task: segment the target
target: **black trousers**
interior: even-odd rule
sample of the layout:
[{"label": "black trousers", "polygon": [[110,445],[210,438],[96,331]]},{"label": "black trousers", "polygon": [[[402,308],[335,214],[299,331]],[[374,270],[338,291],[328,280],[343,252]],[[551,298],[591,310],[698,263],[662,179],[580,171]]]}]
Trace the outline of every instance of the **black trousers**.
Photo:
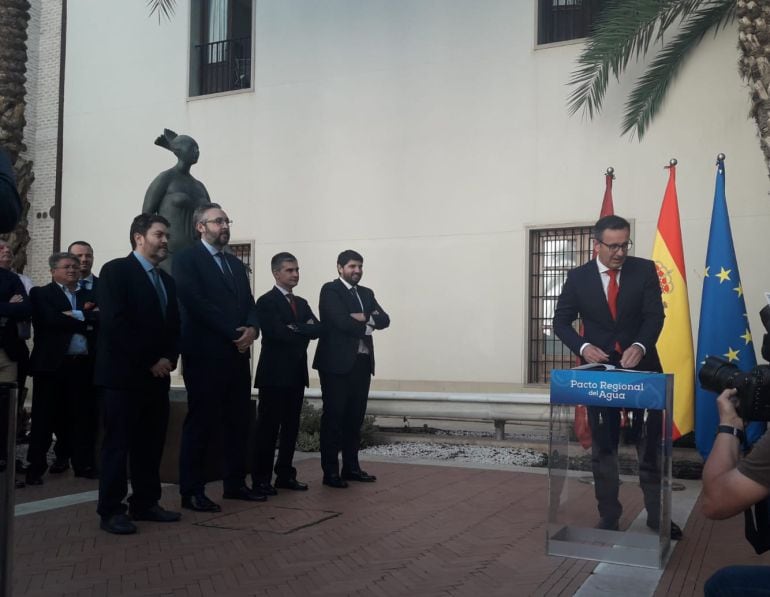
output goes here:
[{"label": "black trousers", "polygon": [[[292,387],[259,387],[258,415],[256,430],[255,450],[252,474],[253,482],[271,482],[273,470],[277,479],[286,480],[296,478],[296,470],[293,466],[293,459],[299,427],[300,416],[304,395],[304,385]],[[278,456],[274,468],[275,448],[277,439],[279,442]]]},{"label": "black trousers", "polygon": [[127,484],[129,462],[132,494],[128,499],[130,510],[143,511],[156,504],[161,496],[159,469],[163,451],[169,415],[168,380],[159,379],[157,383],[150,383],[142,389],[133,390],[103,389],[102,404],[104,419],[104,439],[102,447],[98,505],[97,512],[103,517],[126,512],[126,506],[123,502],[128,492]]},{"label": "black trousers", "polygon": [[183,427],[180,456],[180,495],[185,496],[203,493],[205,486],[204,466],[207,448],[216,425],[222,426],[223,462],[223,479],[224,491],[233,491],[244,485],[246,473],[248,435],[250,423],[249,411],[251,396],[251,385],[249,361],[245,354],[232,358],[213,358],[194,355],[183,355],[183,374],[187,392],[188,410]]},{"label": "black trousers", "polygon": [[371,378],[371,360],[368,354],[359,354],[351,371],[344,374],[338,374],[319,371],[322,394],[323,409],[320,436],[322,468],[325,477],[339,474],[338,452],[342,451],[342,474],[360,470],[358,455],[360,444],[360,431],[365,415]]},{"label": "black trousers", "polygon": [[57,439],[56,456],[62,460],[72,460],[73,467],[77,472],[94,466],[94,446],[96,430],[96,402],[92,388],[93,360],[91,356],[66,356],[58,371],[50,374],[36,375],[34,379],[34,392],[32,406],[32,422],[29,449],[27,458],[30,464],[29,473],[33,475],[42,475],[47,469],[47,454],[52,441],[52,434],[56,433]]},{"label": "black trousers", "polygon": [[[588,418],[592,435],[592,466],[595,494],[600,517],[612,520],[620,518],[622,511],[622,505],[619,500],[619,482],[618,449],[620,438],[620,408],[588,407]],[[662,412],[657,410],[632,409],[631,413],[632,421],[630,430],[637,452],[640,483],[649,520],[657,522],[660,516],[661,488],[661,452]]]}]

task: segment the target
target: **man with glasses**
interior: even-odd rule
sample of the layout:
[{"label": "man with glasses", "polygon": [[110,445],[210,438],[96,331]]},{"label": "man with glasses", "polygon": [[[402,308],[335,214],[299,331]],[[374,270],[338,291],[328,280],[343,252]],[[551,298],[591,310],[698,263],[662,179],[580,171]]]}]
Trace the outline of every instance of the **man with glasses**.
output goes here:
[{"label": "man with glasses", "polygon": [[[627,255],[632,246],[629,221],[612,214],[597,221],[594,228],[594,245],[596,259],[569,271],[556,307],[553,323],[555,333],[569,349],[586,363],[609,364],[626,369],[661,372],[661,366],[655,346],[663,326],[664,312],[659,281],[654,262]],[[596,528],[618,531],[622,508],[619,497],[618,445],[620,436],[620,408],[589,407],[588,412],[592,435],[592,469],[600,519]],[[659,448],[662,424],[660,411],[632,411],[632,435],[637,441],[640,481],[647,510],[647,526],[657,531],[660,525],[660,457]],[[672,523],[671,539],[681,539],[682,533],[678,526]],[[583,325],[582,337],[574,328],[572,323],[580,317]]]},{"label": "man with glasses", "polygon": [[30,368],[34,381],[34,397],[32,405],[32,425],[28,457],[29,465],[26,481],[28,485],[42,485],[42,476],[47,470],[47,454],[54,432],[57,437],[57,469],[53,472],[62,472],[67,469],[71,458],[75,476],[95,479],[94,452],[96,425],[94,394],[91,390],[94,366],[96,330],[100,313],[95,308],[95,299],[89,292],[78,292],[79,266],[77,258],[70,253],[61,252],[52,254],[49,260],[52,276],[51,284],[31,289],[30,296],[34,329],[34,345],[30,360]]},{"label": "man with glasses", "polygon": [[185,386],[187,390],[188,410],[183,427],[180,455],[180,493],[182,497],[182,507],[196,511],[219,512],[221,507],[206,496],[204,463],[215,426],[220,425],[223,448],[223,498],[250,501],[263,501],[267,498],[245,484],[248,433],[251,416],[251,386],[249,360],[251,346],[257,337],[259,328],[256,309],[246,268],[239,259],[224,251],[230,240],[230,220],[219,204],[212,203],[196,209],[193,219],[200,241],[176,254],[173,264],[173,274],[178,286],[182,321],[181,348]]}]

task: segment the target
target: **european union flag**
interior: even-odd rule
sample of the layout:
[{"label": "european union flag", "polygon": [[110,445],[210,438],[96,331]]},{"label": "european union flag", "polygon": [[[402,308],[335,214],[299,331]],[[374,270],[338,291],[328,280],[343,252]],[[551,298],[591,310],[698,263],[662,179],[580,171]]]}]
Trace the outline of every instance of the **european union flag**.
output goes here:
[{"label": "european union flag", "polygon": [[[696,368],[699,372],[707,356],[717,356],[725,358],[742,370],[749,370],[757,364],[730,227],[725,191],[725,173],[724,160],[721,155],[717,163],[716,185],[704,277],[699,325]],[[704,390],[696,383],[695,435],[697,448],[705,460],[709,456],[719,421],[715,393]],[[764,432],[764,424],[754,423],[747,428],[748,443],[753,443]]]}]

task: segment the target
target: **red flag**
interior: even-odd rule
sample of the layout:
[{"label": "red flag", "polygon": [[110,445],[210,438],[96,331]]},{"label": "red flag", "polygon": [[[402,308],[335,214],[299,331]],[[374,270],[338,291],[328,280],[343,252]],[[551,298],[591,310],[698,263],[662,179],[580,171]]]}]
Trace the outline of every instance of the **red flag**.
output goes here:
[{"label": "red flag", "polygon": [[[590,448],[592,443],[590,426],[588,421],[587,408],[582,405],[575,406],[574,432],[579,442],[584,449]],[[608,167],[605,177],[605,189],[599,218],[614,214],[614,208],[612,194],[612,186],[614,178],[614,170]],[[592,256],[592,258],[596,259],[597,250],[595,246]],[[582,336],[582,325],[581,325],[580,332]],[[579,357],[577,360],[579,365]]]}]

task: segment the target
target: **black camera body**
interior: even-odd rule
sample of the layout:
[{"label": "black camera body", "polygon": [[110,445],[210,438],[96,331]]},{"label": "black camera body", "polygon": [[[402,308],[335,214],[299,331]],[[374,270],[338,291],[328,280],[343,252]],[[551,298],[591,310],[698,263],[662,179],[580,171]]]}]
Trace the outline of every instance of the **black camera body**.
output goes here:
[{"label": "black camera body", "polygon": [[749,371],[742,371],[725,359],[719,357],[709,356],[700,370],[698,377],[702,387],[707,390],[720,393],[724,390],[733,388],[737,390],[738,403],[735,408],[742,419],[750,421],[770,421],[770,366],[766,365],[756,366]]}]

